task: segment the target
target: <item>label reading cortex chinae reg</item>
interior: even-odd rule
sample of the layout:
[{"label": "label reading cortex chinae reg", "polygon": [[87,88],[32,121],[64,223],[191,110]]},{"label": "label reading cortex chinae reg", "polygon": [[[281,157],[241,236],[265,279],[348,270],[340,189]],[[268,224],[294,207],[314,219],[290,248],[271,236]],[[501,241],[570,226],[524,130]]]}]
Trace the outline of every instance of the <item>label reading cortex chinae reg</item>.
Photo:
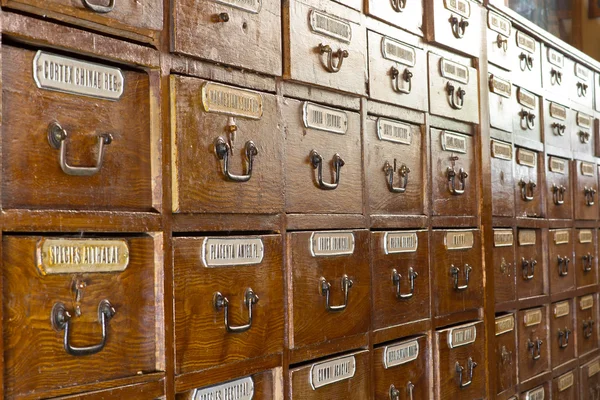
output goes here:
[{"label": "label reading cortex chinae reg", "polygon": [[317,363],[312,365],[310,375],[309,377],[311,386],[314,390],[327,385],[344,380],[352,378],[354,376],[356,368],[356,361],[354,356],[346,356],[323,362]]},{"label": "label reading cortex chinae reg", "polygon": [[192,399],[195,400],[223,400],[232,399],[239,400],[252,400],[254,393],[254,383],[252,377],[248,377],[221,384],[206,388],[193,390]]},{"label": "label reading cortex chinae reg", "polygon": [[202,247],[202,259],[205,267],[211,268],[217,267],[260,264],[264,256],[264,245],[261,238],[246,237],[244,238],[205,238]]}]

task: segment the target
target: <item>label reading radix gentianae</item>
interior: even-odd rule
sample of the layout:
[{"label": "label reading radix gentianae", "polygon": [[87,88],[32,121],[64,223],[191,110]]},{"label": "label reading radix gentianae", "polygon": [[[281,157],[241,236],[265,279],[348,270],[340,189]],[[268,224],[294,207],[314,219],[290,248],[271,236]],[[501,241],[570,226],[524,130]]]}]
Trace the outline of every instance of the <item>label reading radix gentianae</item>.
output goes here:
[{"label": "label reading radix gentianae", "polygon": [[384,350],[384,366],[386,369],[392,367],[400,365],[405,364],[418,358],[419,352],[419,344],[417,340],[411,341],[393,345],[386,346]]},{"label": "label reading radix gentianae", "polygon": [[319,388],[333,383],[352,378],[354,376],[356,368],[355,356],[346,356],[323,362],[317,363],[312,365],[310,375],[310,381],[311,387],[315,390]]},{"label": "label reading radix gentianae", "polygon": [[314,104],[313,103],[305,102],[303,108],[303,121],[306,128],[311,128],[338,134],[346,134],[348,127],[348,117],[346,112],[339,110]]},{"label": "label reading radix gentianae", "polygon": [[202,87],[201,94],[203,107],[206,112],[210,112],[258,120],[262,117],[263,111],[263,105],[262,96],[260,93],[248,90],[235,88],[225,85],[209,82],[205,82]]},{"label": "label reading radix gentianae", "polygon": [[254,383],[252,377],[248,377],[239,379],[225,383],[201,389],[194,389],[192,396],[192,400],[224,400],[228,399],[243,400],[252,400],[254,393]]},{"label": "label reading radix gentianae", "polygon": [[260,264],[264,256],[264,245],[261,238],[244,237],[246,238],[205,238],[202,247],[202,260],[205,267],[217,267]]},{"label": "label reading radix gentianae", "polygon": [[315,32],[335,38],[345,42],[350,43],[352,38],[352,28],[349,22],[343,20],[333,16],[315,10],[311,10],[309,20],[311,29]]},{"label": "label reading radix gentianae", "polygon": [[353,232],[315,232],[311,234],[310,243],[311,254],[314,256],[324,256],[347,255],[353,254],[355,246],[355,240]]}]

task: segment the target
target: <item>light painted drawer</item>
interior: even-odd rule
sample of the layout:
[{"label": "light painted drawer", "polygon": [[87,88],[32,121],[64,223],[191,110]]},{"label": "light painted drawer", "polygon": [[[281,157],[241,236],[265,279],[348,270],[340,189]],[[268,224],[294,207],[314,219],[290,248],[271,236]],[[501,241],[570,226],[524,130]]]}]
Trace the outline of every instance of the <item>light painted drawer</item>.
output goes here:
[{"label": "light painted drawer", "polygon": [[513,125],[512,121],[513,111],[513,87],[510,80],[511,73],[504,71],[499,68],[489,65],[489,72],[488,76],[489,86],[489,95],[490,123],[491,127],[511,133],[513,132]]},{"label": "light painted drawer", "polygon": [[489,63],[490,63],[509,71],[513,68],[513,63],[511,58],[512,54],[516,51],[514,42],[511,40],[512,30],[511,22],[499,14],[490,10],[487,14],[487,54]]},{"label": "light painted drawer", "polygon": [[513,119],[513,134],[534,142],[541,142],[542,138],[542,120],[540,112],[540,97],[521,87],[513,86]]},{"label": "light painted drawer", "polygon": [[514,49],[510,55],[513,74],[512,77],[513,83],[537,93],[541,88],[542,84],[542,75],[541,44],[536,39],[517,29],[513,29],[511,36]]},{"label": "light painted drawer", "polygon": [[481,9],[479,4],[470,0],[427,0],[429,9],[433,11],[433,15],[426,16],[426,20],[428,25],[428,35],[431,40],[443,45],[474,57],[479,57],[482,47],[482,42],[480,38],[480,33],[482,28]]},{"label": "light painted drawer", "polygon": [[594,101],[594,72],[585,66],[577,62],[575,62],[569,65],[573,65],[573,71],[569,72],[572,76],[569,89],[569,96],[572,101],[581,105],[588,109],[592,109]]},{"label": "light painted drawer", "polygon": [[366,14],[386,22],[397,27],[408,31],[419,36],[423,36],[423,0],[391,0],[387,1],[377,0],[368,0],[365,2]]},{"label": "light painted drawer", "polygon": [[546,145],[553,146],[561,149],[570,150],[571,146],[572,124],[572,120],[573,114],[569,108],[562,104],[554,101],[543,99],[543,114],[544,136],[544,141]]}]

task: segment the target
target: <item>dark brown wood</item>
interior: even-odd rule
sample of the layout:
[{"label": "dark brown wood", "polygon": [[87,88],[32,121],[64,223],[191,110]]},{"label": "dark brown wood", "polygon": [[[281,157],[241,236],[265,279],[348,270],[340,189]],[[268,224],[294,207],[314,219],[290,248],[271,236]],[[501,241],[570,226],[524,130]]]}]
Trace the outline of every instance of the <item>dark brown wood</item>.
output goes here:
[{"label": "dark brown wood", "polygon": [[[519,311],[516,322],[516,327],[518,336],[517,347],[518,352],[519,382],[523,382],[543,372],[550,370],[550,346],[549,342],[548,307],[545,305],[538,308]],[[528,326],[525,322],[525,316],[530,313],[534,313],[540,311],[541,313],[541,322]],[[539,353],[537,350],[537,341],[542,340]],[[532,348],[528,347],[528,343],[533,343],[536,347]],[[533,359],[539,355],[539,359]]]},{"label": "dark brown wood", "polygon": [[285,226],[288,231],[305,230],[351,229],[362,228],[368,228],[368,220],[366,216],[355,214],[285,214]]},{"label": "dark brown wood", "polygon": [[[573,183],[570,177],[570,164],[569,160],[563,159],[553,156],[549,156],[546,161],[546,188],[547,210],[547,217],[550,219],[571,219],[573,215]],[[564,172],[553,172],[551,169],[552,159],[562,163],[564,162]],[[563,204],[557,204],[562,199],[557,199],[556,191],[555,187],[560,188],[561,186],[565,188]]]},{"label": "dark brown wood", "polygon": [[551,396],[551,382],[545,382],[541,385],[533,388],[532,389],[525,392],[521,393],[520,398],[520,400],[527,400],[531,398],[530,392],[540,390],[542,387],[544,393],[543,398],[546,398],[546,396]]},{"label": "dark brown wood", "polygon": [[515,253],[516,235],[514,235],[514,230],[511,228],[507,230],[503,229],[494,229],[495,236],[505,237],[509,231],[512,236],[512,243],[507,246],[499,239],[494,241],[493,248],[493,263],[494,285],[494,297],[496,303],[508,302],[516,300],[517,285],[516,282],[521,277],[516,272],[521,272],[520,263],[515,257]]},{"label": "dark brown wood", "polygon": [[[555,294],[571,290],[575,288],[575,270],[580,267],[579,260],[573,259],[574,249],[573,244],[575,240],[572,229],[562,229],[558,230],[548,230],[548,271],[550,279],[550,293]],[[559,242],[561,236],[565,235],[568,236],[568,241],[564,243]],[[565,269],[565,258],[571,260]],[[563,262],[559,262],[562,258]]]},{"label": "dark brown wood", "polygon": [[[518,354],[517,347],[516,328],[506,332],[497,326],[495,334],[495,350],[494,354],[495,358],[493,361],[496,366],[496,373],[495,384],[497,393],[501,393],[511,390],[517,383],[517,364]],[[496,322],[500,318],[504,317],[504,315],[500,315],[496,318]],[[514,318],[515,314],[509,314]],[[519,323],[515,320],[515,325]]]},{"label": "dark brown wood", "polygon": [[[492,215],[497,216],[514,217],[515,213],[515,189],[517,186],[515,183],[512,170],[513,168],[513,159],[507,160],[496,154],[496,156],[492,156],[490,168],[492,177],[491,181],[492,187]],[[506,147],[510,147],[512,155],[512,145],[497,141],[491,141],[492,151],[494,155],[494,148],[498,146]],[[520,195],[520,190],[518,194]]]},{"label": "dark brown wood", "polygon": [[228,231],[236,232],[251,231],[273,232],[280,233],[283,228],[284,215],[280,214],[189,214],[173,214],[171,218],[173,223],[173,231],[178,232],[205,232]]},{"label": "dark brown wood", "polygon": [[[530,164],[520,161],[520,153],[522,150],[525,154],[533,150],[523,149],[519,147],[515,147],[515,171],[514,179],[515,185],[516,207],[515,212],[517,217],[543,217],[543,185],[542,174],[543,168],[540,168],[541,158],[537,152],[533,151],[534,164]],[[531,200],[524,200],[522,192],[522,183],[519,182],[523,182],[531,187],[530,182],[537,186],[527,195],[534,198]]]},{"label": "dark brown wood", "polygon": [[398,338],[412,336],[430,330],[432,326],[431,320],[428,318],[422,320],[400,325],[390,327],[379,330],[373,330],[371,335],[373,344],[378,344],[395,340]]},{"label": "dark brown wood", "polygon": [[[578,399],[578,383],[579,381],[578,376],[577,369],[574,369],[560,376],[553,379],[552,384],[552,400],[574,400]],[[573,382],[569,387],[564,387],[568,384],[563,382],[569,382],[571,379],[572,376]],[[559,386],[559,382],[562,386]]]},{"label": "dark brown wood", "polygon": [[[551,364],[552,369],[553,369],[573,359],[576,355],[576,336],[580,336],[575,327],[575,312],[574,305],[572,300],[569,300],[561,302],[550,304],[550,328]],[[557,308],[568,307],[569,314],[561,316],[557,315]],[[567,330],[569,333],[568,338],[565,337]]]},{"label": "dark brown wood", "polygon": [[[574,304],[577,319],[574,330],[577,338],[577,354],[581,356],[598,349],[598,332],[599,328],[597,326],[599,322],[598,315],[598,294],[593,294],[575,298],[576,303]],[[592,306],[590,307],[586,303],[590,301],[590,296],[591,298]],[[590,321],[593,321],[593,325],[591,329],[589,326]],[[589,331],[588,335],[585,334]]]},{"label": "dark brown wood", "polygon": [[[598,274],[597,237],[597,230],[595,229],[584,230],[580,229],[574,229],[575,235],[574,239],[575,247],[575,260],[578,266],[575,268],[576,274],[576,284],[577,288],[598,284]],[[592,238],[591,243],[587,243],[587,236],[590,232]]]},{"label": "dark brown wood", "polygon": [[579,370],[580,388],[579,395],[580,393],[580,399],[586,399],[593,398],[596,394],[598,390],[598,385],[600,385],[600,374],[598,374],[598,364],[600,360],[596,359],[581,366]]},{"label": "dark brown wood", "polygon": [[[573,199],[575,211],[574,214],[575,219],[580,220],[597,220],[599,212],[597,192],[598,186],[597,168],[594,163],[585,162],[578,160],[573,161],[574,166],[573,175],[574,188]],[[595,191],[591,197],[586,197],[586,189],[592,189]],[[588,172],[583,173],[583,166],[587,166],[592,175],[590,176]]]},{"label": "dark brown wood", "polygon": [[72,395],[57,397],[54,399],[61,400],[103,400],[113,398],[157,398],[164,395],[164,380],[158,380],[150,383],[132,384],[113,389],[102,390],[84,394]]}]

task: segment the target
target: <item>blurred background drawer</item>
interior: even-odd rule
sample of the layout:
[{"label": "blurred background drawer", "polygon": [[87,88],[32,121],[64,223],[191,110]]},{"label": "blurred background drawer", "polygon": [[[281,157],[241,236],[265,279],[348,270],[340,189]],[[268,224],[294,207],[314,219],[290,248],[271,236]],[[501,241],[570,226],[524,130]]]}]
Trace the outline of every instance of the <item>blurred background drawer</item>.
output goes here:
[{"label": "blurred background drawer", "polygon": [[517,217],[543,217],[543,203],[542,198],[543,182],[541,178],[540,158],[540,154],[536,151],[531,150],[519,147],[515,147],[516,154],[514,174],[516,198],[515,211]]},{"label": "blurred background drawer", "polygon": [[552,386],[552,400],[574,400],[578,399],[578,393],[579,381],[578,377],[577,370],[575,369],[559,376],[553,379]]},{"label": "blurred background drawer", "polygon": [[511,39],[512,29],[511,22],[497,13],[491,10],[487,12],[487,50],[488,62],[509,71],[513,68],[511,57],[516,50],[515,45]]},{"label": "blurred background drawer", "polygon": [[587,399],[592,398],[592,399],[600,394],[600,359],[596,358],[596,359],[584,365],[579,367],[580,389],[580,399]]},{"label": "blurred background drawer", "polygon": [[518,86],[513,86],[513,97],[512,118],[513,124],[513,134],[533,142],[542,142],[542,120],[540,110],[540,97]]},{"label": "blurred background drawer", "polygon": [[516,268],[517,292],[519,299],[524,299],[549,293],[545,285],[547,274],[544,264],[542,233],[541,229],[527,229],[517,228]]},{"label": "blurred background drawer", "polygon": [[576,354],[576,339],[577,333],[574,325],[575,317],[575,313],[572,299],[551,304],[550,328],[551,350],[551,367],[553,369],[575,358]]},{"label": "blurred background drawer", "polygon": [[574,160],[575,169],[573,172],[575,176],[575,181],[576,187],[574,193],[575,219],[580,220],[596,220],[598,217],[598,181],[596,164],[579,160]]},{"label": "blurred background drawer", "polygon": [[595,156],[595,142],[596,140],[594,132],[594,118],[590,115],[573,108],[571,119],[571,147],[573,151],[585,154],[591,156]]},{"label": "blurred background drawer", "polygon": [[577,266],[575,269],[576,273],[576,282],[577,288],[598,284],[597,265],[598,258],[597,251],[597,230],[593,229],[575,229],[575,258]]},{"label": "blurred background drawer", "polygon": [[558,96],[569,98],[570,94],[570,88],[573,81],[573,74],[574,70],[573,65],[573,61],[565,57],[562,53],[551,47],[544,45],[542,49],[542,85],[544,90]]},{"label": "blurred background drawer", "polygon": [[427,35],[430,40],[474,57],[479,57],[482,49],[481,32],[482,28],[481,9],[479,4],[470,0],[426,0],[430,14],[426,17],[427,31]]},{"label": "blurred background drawer", "polygon": [[590,295],[582,296],[577,298],[577,331],[578,355],[581,356],[590,352],[598,348],[598,294],[592,294]]},{"label": "blurred background drawer", "polygon": [[[569,151],[571,148],[571,139],[573,126],[571,119],[574,116],[570,109],[558,102],[549,100],[545,98],[543,100],[543,121],[544,141],[546,145],[552,146]],[[563,96],[562,101],[566,100]]]},{"label": "blurred background drawer", "polygon": [[518,344],[517,348],[519,353],[518,358],[519,381],[522,382],[541,373],[550,369],[550,346],[548,342],[549,338],[548,334],[549,326],[547,316],[547,305],[542,307],[519,311],[517,328],[518,336]]},{"label": "blurred background drawer", "polygon": [[496,228],[492,231],[494,232],[493,255],[494,287],[495,301],[497,303],[512,301],[516,300],[516,279],[520,278],[515,273],[520,270],[516,269],[518,262],[515,262],[515,238],[513,233],[513,229],[508,229]]},{"label": "blurred background drawer", "polygon": [[552,219],[572,219],[573,215],[573,186],[571,181],[570,168],[570,160],[554,156],[548,156],[546,164],[546,182],[547,214],[547,218]]},{"label": "blurred background drawer", "polygon": [[588,109],[592,109],[594,100],[594,72],[578,62],[574,62],[574,66],[573,71],[569,72],[572,76],[569,92],[569,97],[572,101],[581,105]]},{"label": "blurred background drawer", "polygon": [[517,382],[517,352],[516,341],[515,318],[515,314],[506,314],[508,315],[497,316],[495,320],[495,361],[497,370],[496,383],[496,392],[499,394],[513,388]]},{"label": "blurred background drawer", "polygon": [[408,31],[419,36],[423,36],[423,0],[390,0],[390,2],[378,0],[368,0],[365,2],[366,14],[386,22],[397,27]]},{"label": "blurred background drawer", "polygon": [[573,260],[574,244],[573,231],[570,229],[550,229],[548,237],[548,256],[549,264],[548,268],[550,277],[550,294],[560,293],[571,290],[575,288],[575,274],[574,269],[578,267],[577,262]]},{"label": "blurred background drawer", "polygon": [[497,216],[502,216],[513,217],[515,212],[515,183],[513,175],[513,149],[512,144],[495,140],[491,140],[491,150],[492,200],[492,215]]},{"label": "blurred background drawer", "polygon": [[489,64],[488,68],[489,92],[490,123],[491,127],[512,133],[513,129],[512,119],[513,111],[513,104],[512,99],[513,88],[508,78],[513,75]]},{"label": "blurred background drawer", "polygon": [[518,29],[514,28],[512,35],[512,41],[515,45],[514,50],[511,54],[512,73],[513,83],[529,90],[537,93],[541,90],[542,84],[542,77],[541,44],[537,40]]}]

